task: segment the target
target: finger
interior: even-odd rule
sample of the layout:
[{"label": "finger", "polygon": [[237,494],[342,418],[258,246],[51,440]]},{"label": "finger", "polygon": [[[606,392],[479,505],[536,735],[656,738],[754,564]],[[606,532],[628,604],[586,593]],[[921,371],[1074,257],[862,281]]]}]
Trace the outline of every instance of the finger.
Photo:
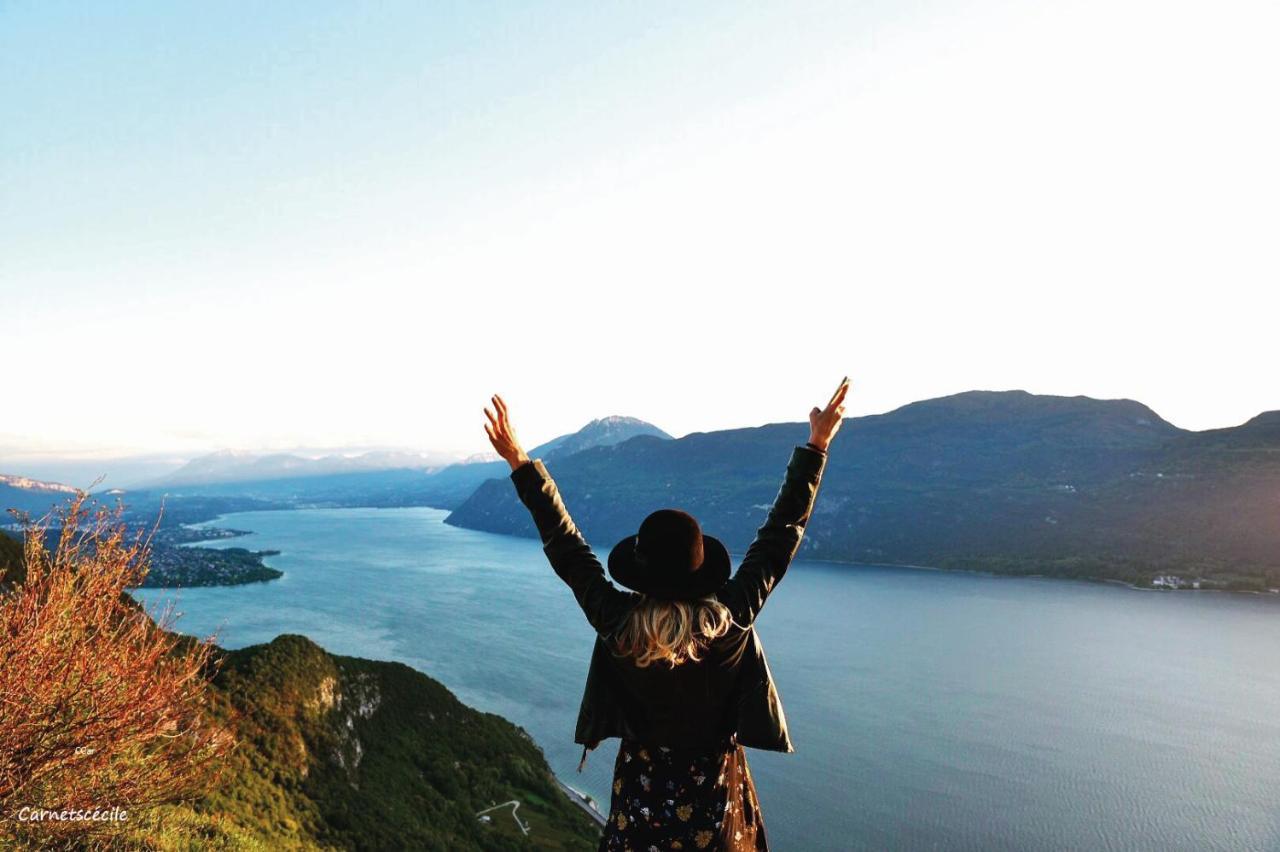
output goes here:
[{"label": "finger", "polygon": [[495,430],[495,431],[499,428],[499,424],[497,419],[493,413],[492,414],[487,407],[483,410],[490,424],[492,424]]},{"label": "finger", "polygon": [[849,391],[851,386],[847,378],[837,392],[835,399],[837,405],[843,404],[844,401]]},{"label": "finger", "polygon": [[500,395],[495,394],[493,398],[499,412],[502,416],[506,417],[508,413],[507,405]]},{"label": "finger", "polygon": [[829,401],[828,406],[829,407],[836,402],[842,391],[847,391],[848,384],[849,380],[847,376],[844,377]]},{"label": "finger", "polygon": [[484,429],[491,443],[496,441],[495,435],[492,429],[488,423],[484,424]]}]

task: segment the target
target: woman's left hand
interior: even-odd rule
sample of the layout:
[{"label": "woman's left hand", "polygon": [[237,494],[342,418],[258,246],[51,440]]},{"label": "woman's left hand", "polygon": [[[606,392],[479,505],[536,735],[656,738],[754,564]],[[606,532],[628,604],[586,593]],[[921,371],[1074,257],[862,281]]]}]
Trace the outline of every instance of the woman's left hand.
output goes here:
[{"label": "woman's left hand", "polygon": [[494,449],[510,466],[514,470],[530,460],[521,445],[510,421],[506,404],[498,394],[490,398],[496,410],[496,415],[487,407],[483,410],[489,422],[485,424],[485,431]]}]

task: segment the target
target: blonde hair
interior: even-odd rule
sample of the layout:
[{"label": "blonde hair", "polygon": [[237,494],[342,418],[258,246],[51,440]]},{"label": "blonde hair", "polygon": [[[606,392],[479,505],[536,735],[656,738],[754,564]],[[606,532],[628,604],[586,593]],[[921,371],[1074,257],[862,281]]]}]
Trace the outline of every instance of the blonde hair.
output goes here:
[{"label": "blonde hair", "polygon": [[699,661],[701,653],[710,643],[724,635],[736,624],[728,607],[713,597],[690,601],[657,599],[645,596],[628,614],[622,628],[615,634],[616,656],[632,657],[636,665],[642,668],[661,661],[672,668],[687,661]]}]

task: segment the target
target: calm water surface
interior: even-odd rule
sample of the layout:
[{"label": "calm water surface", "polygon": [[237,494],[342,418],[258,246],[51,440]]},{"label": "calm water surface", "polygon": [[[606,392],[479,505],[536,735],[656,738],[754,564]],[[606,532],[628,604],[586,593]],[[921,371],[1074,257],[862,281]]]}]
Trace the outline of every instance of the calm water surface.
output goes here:
[{"label": "calm water surface", "polygon": [[[841,566],[801,560],[795,563],[758,621],[798,752],[789,756],[749,750],[772,843],[780,850],[907,849],[1031,850],[1182,849],[1280,849],[1280,600],[1209,593],[1152,593],[1102,585],[900,569]],[[213,545],[282,550],[267,563],[286,572],[281,580],[244,587],[138,592],[149,603],[176,596],[184,632],[217,636],[227,648],[265,642],[284,632],[305,634],[335,654],[402,661],[444,682],[466,703],[507,717],[532,733],[558,775],[607,804],[616,739],[594,751],[580,776],[572,733],[592,642],[591,632],[567,588],[553,575],[537,542],[448,527],[442,511],[418,508],[283,511],[235,514],[214,523],[255,533]]]}]

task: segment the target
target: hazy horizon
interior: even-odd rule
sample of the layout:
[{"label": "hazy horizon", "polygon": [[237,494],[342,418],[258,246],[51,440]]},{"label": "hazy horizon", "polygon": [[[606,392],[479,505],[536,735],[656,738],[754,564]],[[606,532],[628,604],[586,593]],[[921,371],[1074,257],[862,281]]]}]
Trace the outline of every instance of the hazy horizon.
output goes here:
[{"label": "hazy horizon", "polygon": [[12,380],[0,427],[0,472],[16,456],[149,454],[187,458],[222,448],[374,446],[484,453],[481,406],[500,391],[530,445],[612,412],[641,417],[674,434],[801,419],[850,373],[850,416],[976,388],[1139,400],[1184,429],[1223,428],[1280,405],[1269,377],[1274,323],[1262,300],[1279,279],[1280,115],[1265,106],[1280,75],[1280,9],[1240,0],[1213,6],[1133,0],[1030,6],[978,0],[957,4],[718,3],[630,7],[390,5],[0,5],[0,310],[7,319],[0,354]]},{"label": "hazy horizon", "polygon": [[[498,460],[491,448],[469,451],[431,446],[354,445],[318,447],[300,444],[260,447],[212,447],[187,453],[87,451],[60,452],[48,450],[25,450],[0,444],[0,474],[21,475],[44,480],[63,481],[67,476],[78,481],[68,483],[83,487],[101,474],[112,480],[102,487],[137,486],[158,478],[192,460],[218,453],[227,452],[249,456],[281,454],[317,459],[332,456],[355,456],[371,453],[408,453],[434,457],[433,465],[481,457]],[[533,447],[560,436],[574,432],[596,419],[613,416],[637,417],[619,412],[611,412],[575,425],[566,425],[550,434],[521,439],[527,447]],[[678,439],[697,432],[717,430],[692,430],[677,434],[657,422],[639,417]],[[766,423],[726,424],[723,429],[760,427]],[[885,412],[866,412],[850,415],[850,419],[887,413],[901,407],[897,406]],[[803,422],[801,418],[768,422]],[[1238,426],[1260,413],[1228,426]],[[100,469],[95,469],[95,463],[101,463]]]}]

